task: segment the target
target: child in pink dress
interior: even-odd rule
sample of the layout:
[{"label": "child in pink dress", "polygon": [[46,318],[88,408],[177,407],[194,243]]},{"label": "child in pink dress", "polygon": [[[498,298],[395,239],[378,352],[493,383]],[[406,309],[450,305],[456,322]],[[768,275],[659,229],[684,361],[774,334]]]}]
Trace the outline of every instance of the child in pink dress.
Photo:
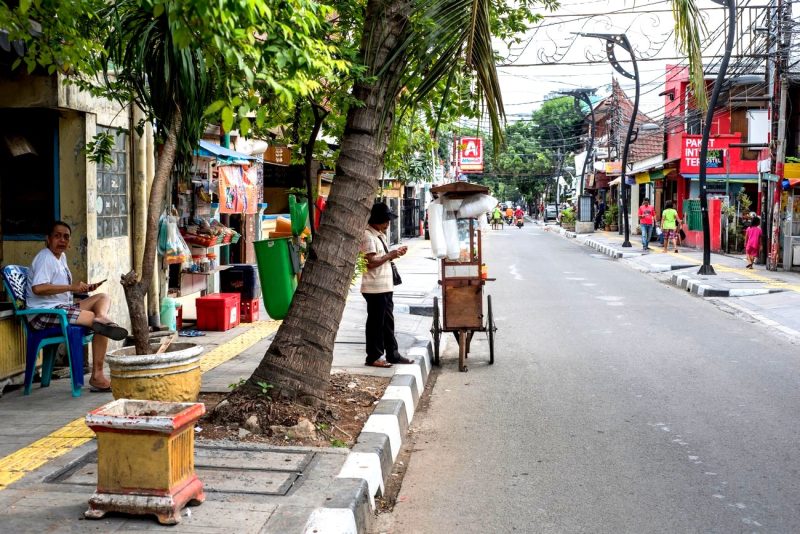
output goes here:
[{"label": "child in pink dress", "polygon": [[745,236],[745,250],[747,257],[748,264],[745,268],[753,269],[753,264],[758,255],[762,233],[760,226],[760,217],[754,216],[749,227],[747,228]]}]

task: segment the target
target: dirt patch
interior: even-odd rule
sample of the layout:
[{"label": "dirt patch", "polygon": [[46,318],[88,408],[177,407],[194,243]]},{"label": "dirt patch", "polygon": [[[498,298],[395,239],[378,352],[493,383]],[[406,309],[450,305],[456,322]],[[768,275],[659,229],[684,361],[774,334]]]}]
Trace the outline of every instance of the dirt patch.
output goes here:
[{"label": "dirt patch", "polygon": [[389,378],[337,373],[331,376],[331,385],[325,404],[319,407],[310,407],[279,400],[271,400],[265,395],[257,393],[236,397],[235,401],[226,400],[226,394],[202,393],[198,401],[205,404],[207,413],[199,422],[200,431],[195,436],[199,441],[225,439],[277,445],[352,447],[367,419],[382,396],[389,382]]}]

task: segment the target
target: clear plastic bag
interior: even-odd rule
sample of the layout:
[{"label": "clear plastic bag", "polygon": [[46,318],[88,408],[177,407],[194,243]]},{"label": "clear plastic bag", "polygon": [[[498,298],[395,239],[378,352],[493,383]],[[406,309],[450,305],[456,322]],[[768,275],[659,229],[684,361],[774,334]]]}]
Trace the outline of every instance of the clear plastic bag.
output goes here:
[{"label": "clear plastic bag", "polygon": [[159,254],[163,256],[166,264],[181,264],[185,268],[189,268],[192,262],[191,251],[181,235],[178,228],[177,222],[178,218],[175,216],[162,215],[160,222],[158,249]]}]

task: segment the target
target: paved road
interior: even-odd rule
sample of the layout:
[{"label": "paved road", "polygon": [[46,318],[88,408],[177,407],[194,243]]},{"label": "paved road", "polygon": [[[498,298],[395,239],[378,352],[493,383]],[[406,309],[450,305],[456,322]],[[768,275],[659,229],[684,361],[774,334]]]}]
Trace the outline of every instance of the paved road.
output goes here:
[{"label": "paved road", "polygon": [[496,308],[498,331],[496,365],[485,365],[486,342],[474,344],[469,373],[457,373],[452,348],[433,391],[430,409],[415,420],[416,444],[394,513],[380,518],[377,531],[403,533],[501,533],[800,532],[800,455],[798,451],[800,400],[800,349],[758,325],[741,321],[708,303],[529,224],[522,230],[510,229],[492,234],[487,244],[490,274],[499,278],[490,289]]}]

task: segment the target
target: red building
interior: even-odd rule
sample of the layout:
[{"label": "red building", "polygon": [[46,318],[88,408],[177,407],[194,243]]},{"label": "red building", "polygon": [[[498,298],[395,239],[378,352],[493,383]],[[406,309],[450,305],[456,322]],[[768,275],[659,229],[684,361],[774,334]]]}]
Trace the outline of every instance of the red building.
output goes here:
[{"label": "red building", "polygon": [[[710,198],[718,197],[721,201],[718,205],[726,204],[736,206],[738,193],[744,192],[752,202],[750,209],[756,211],[759,206],[759,160],[761,151],[732,145],[747,143],[769,143],[770,122],[769,113],[763,100],[746,98],[761,96],[764,92],[763,84],[740,80],[728,91],[724,91],[715,110],[712,124],[706,172],[707,176],[707,190]],[[676,171],[667,176],[664,186],[663,200],[672,200],[681,217],[689,222],[689,230],[697,232],[696,217],[685,211],[697,211],[697,204],[685,200],[699,199],[699,159],[702,123],[706,115],[696,108],[689,86],[688,68],[667,65],[664,93],[665,103],[666,160],[671,161]]]}]

